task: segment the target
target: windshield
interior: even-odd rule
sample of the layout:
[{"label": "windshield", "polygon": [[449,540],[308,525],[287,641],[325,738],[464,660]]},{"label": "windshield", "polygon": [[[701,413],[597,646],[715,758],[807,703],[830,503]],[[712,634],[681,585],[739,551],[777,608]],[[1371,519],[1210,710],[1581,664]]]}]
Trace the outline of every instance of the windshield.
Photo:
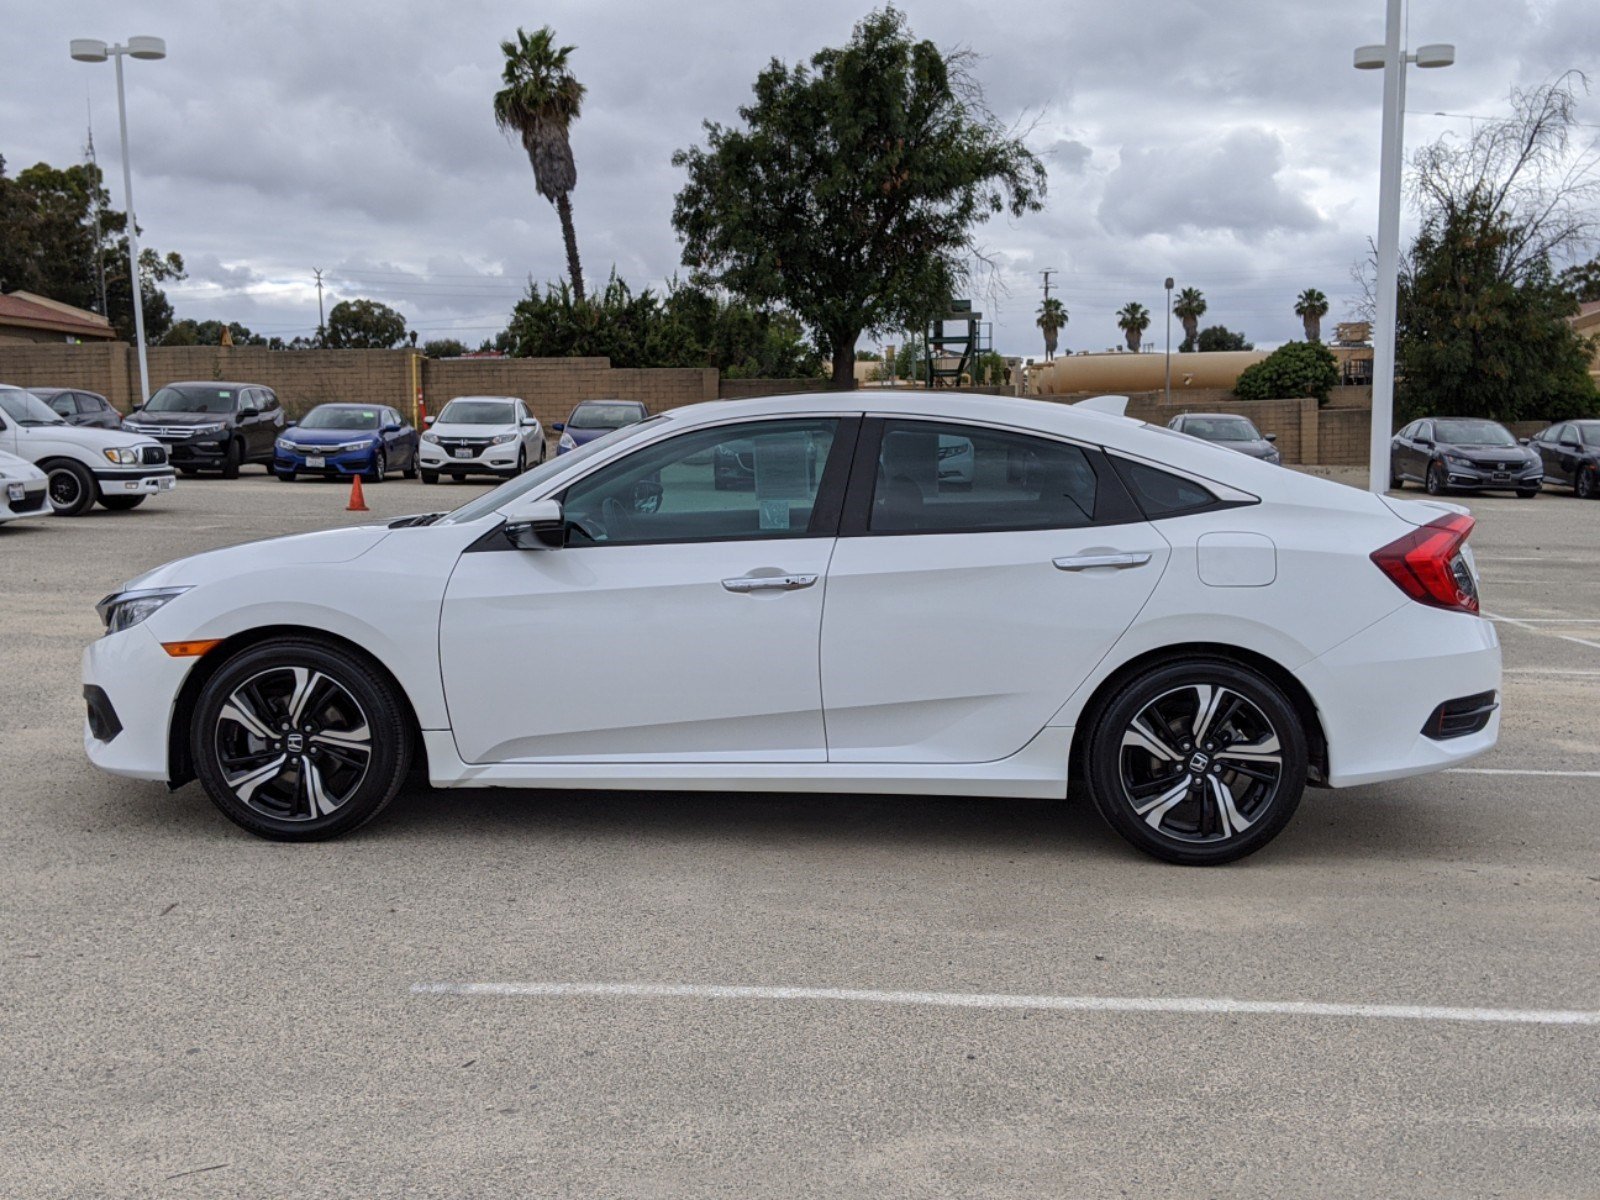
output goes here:
[{"label": "windshield", "polygon": [[585,402],[575,408],[567,423],[568,428],[582,430],[608,430],[620,428],[642,420],[645,416],[639,406],[633,404]]},{"label": "windshield", "polygon": [[547,480],[574,465],[636,436],[668,418],[659,416],[614,430],[586,443],[575,450],[549,460],[451,512],[439,524],[462,524],[478,519],[504,506],[510,501],[541,485]]},{"label": "windshield", "polygon": [[380,414],[376,409],[325,405],[313,409],[300,423],[300,428],[315,430],[327,429],[369,431],[380,429]]},{"label": "windshield", "polygon": [[1185,418],[1183,432],[1206,440],[1219,441],[1249,441],[1260,440],[1260,434],[1250,421],[1243,418],[1224,417],[1220,418]]},{"label": "windshield", "polygon": [[160,389],[144,407],[143,411],[149,413],[176,412],[189,413],[232,413],[237,409],[238,395],[234,389],[205,386],[168,386]]},{"label": "windshield", "polygon": [[39,398],[21,389],[0,389],[0,409],[22,426],[52,425],[67,424],[61,417]]},{"label": "windshield", "polygon": [[439,415],[438,422],[442,424],[503,425],[515,424],[517,420],[512,404],[502,401],[456,399],[449,402]]},{"label": "windshield", "polygon": [[1517,445],[1516,439],[1502,426],[1492,421],[1451,419],[1436,421],[1436,438],[1438,442],[1462,445],[1474,445],[1504,447]]},{"label": "windshield", "polygon": [[1576,426],[1583,444],[1591,446],[1600,446],[1600,422],[1578,422]]}]

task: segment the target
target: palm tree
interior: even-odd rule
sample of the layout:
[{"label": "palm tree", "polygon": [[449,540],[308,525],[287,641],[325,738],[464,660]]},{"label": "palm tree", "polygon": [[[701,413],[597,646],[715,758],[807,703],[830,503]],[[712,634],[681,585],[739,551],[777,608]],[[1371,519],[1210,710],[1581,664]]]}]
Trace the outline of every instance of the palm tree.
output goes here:
[{"label": "palm tree", "polygon": [[546,25],[531,35],[518,28],[515,40],[500,43],[506,59],[502,79],[505,86],[492,98],[496,123],[503,132],[518,134],[527,153],[535,176],[537,191],[556,206],[562,227],[570,281],[579,301],[586,297],[571,212],[570,193],[576,185],[576,170],[568,135],[571,122],[578,118],[586,89],[568,70],[567,59],[573,46],[555,47],[553,29]]},{"label": "palm tree", "polygon": [[1130,302],[1117,312],[1117,324],[1125,334],[1129,351],[1137,352],[1141,344],[1143,332],[1149,327],[1151,319],[1149,311],[1139,302]]},{"label": "palm tree", "polygon": [[1202,293],[1197,288],[1185,287],[1178,294],[1173,303],[1173,314],[1179,318],[1185,333],[1185,340],[1179,350],[1193,350],[1197,339],[1199,318],[1207,311],[1207,304]]},{"label": "palm tree", "polygon": [[1327,298],[1321,291],[1314,288],[1308,288],[1301,293],[1297,300],[1294,311],[1302,319],[1306,340],[1312,342],[1320,342],[1320,320],[1330,310]]},{"label": "palm tree", "polygon": [[1058,331],[1068,323],[1069,315],[1061,300],[1054,297],[1046,297],[1040,305],[1036,323],[1043,332],[1045,344],[1047,361],[1053,359],[1058,343]]}]

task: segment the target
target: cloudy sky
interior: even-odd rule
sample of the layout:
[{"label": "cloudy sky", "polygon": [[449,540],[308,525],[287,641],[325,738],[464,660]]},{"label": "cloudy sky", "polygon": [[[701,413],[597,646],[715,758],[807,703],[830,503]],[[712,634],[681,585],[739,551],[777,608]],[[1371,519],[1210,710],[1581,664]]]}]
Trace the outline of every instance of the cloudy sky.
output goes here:
[{"label": "cloudy sky", "polygon": [[[791,61],[844,41],[870,0],[704,0],[696,4],[611,0],[510,3],[499,0],[264,0],[225,6],[191,0],[0,0],[0,149],[13,171],[40,160],[63,166],[82,157],[88,109],[116,205],[122,205],[113,69],[69,61],[68,39],[155,34],[168,40],[165,62],[128,62],[128,97],[138,213],[148,244],[185,255],[190,278],[168,290],[180,316],[234,320],[285,339],[316,327],[315,267],[323,268],[328,301],[367,295],[396,306],[424,339],[451,335],[473,344],[499,330],[527,279],[556,280],[564,269],[555,210],[536,195],[525,155],[496,131],[489,111],[500,68],[499,41],[518,26],[554,25],[589,96],[572,138],[580,175],[574,213],[586,274],[600,280],[612,264],[633,285],[658,284],[678,269],[679,250],[668,220],[680,177],[669,156],[699,138],[701,120],[733,121],[757,72],[774,56]],[[1326,291],[1340,320],[1355,299],[1349,271],[1375,227],[1380,75],[1351,69],[1353,47],[1383,40],[1383,0],[1162,0],[1135,6],[1092,0],[902,0],[917,35],[976,51],[992,108],[1023,127],[1051,173],[1046,211],[985,226],[980,240],[1001,266],[995,294],[979,297],[1002,352],[1037,353],[1038,271],[1049,267],[1072,317],[1062,341],[1072,349],[1104,349],[1120,340],[1112,313],[1130,299],[1160,313],[1164,275],[1206,292],[1209,315],[1267,346],[1299,334],[1292,301],[1308,285]],[[1412,0],[1409,42],[1454,41],[1456,67],[1410,74],[1408,145],[1470,131],[1473,116],[1504,114],[1510,87],[1542,83],[1575,66],[1600,77],[1600,25],[1593,0]],[[1588,99],[1582,117],[1600,128],[1600,99]]]}]

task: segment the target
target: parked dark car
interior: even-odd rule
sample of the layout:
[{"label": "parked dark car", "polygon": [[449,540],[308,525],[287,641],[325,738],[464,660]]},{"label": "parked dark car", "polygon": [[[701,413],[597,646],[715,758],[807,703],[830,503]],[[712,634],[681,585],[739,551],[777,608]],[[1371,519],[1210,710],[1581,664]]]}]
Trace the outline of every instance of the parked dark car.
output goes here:
[{"label": "parked dark car", "polygon": [[550,428],[560,435],[556,452],[559,456],[615,429],[643,421],[649,414],[642,402],[614,399],[582,400],[573,410],[565,422],[554,422]]},{"label": "parked dark car", "polygon": [[225,478],[236,478],[243,463],[260,463],[270,472],[274,470],[275,443],[285,427],[286,418],[275,392],[265,386],[248,383],[209,381],[171,383],[161,388],[143,405],[135,405],[135,413],[123,421],[126,431],[149,434],[168,446],[171,463],[188,476],[202,470],[219,470]]},{"label": "parked dark car", "polygon": [[122,416],[102,395],[80,389],[30,387],[26,389],[41,399],[71,425],[115,429],[122,425]]},{"label": "parked dark car", "polygon": [[1582,498],[1600,498],[1600,420],[1582,420],[1558,423],[1532,437],[1530,444],[1542,461],[1545,482],[1572,486],[1576,495]]},{"label": "parked dark car", "polygon": [[315,407],[298,424],[293,422],[276,441],[274,466],[280,480],[292,481],[304,472],[325,477],[361,475],[373,482],[382,482],[391,470],[403,471],[406,478],[417,478],[419,433],[392,407],[332,402]]},{"label": "parked dark car", "polygon": [[1168,424],[1169,428],[1272,463],[1281,463],[1281,453],[1275,448],[1276,434],[1263,435],[1248,418],[1238,414],[1186,413],[1173,418]]},{"label": "parked dark car", "polygon": [[1493,490],[1515,491],[1519,497],[1532,497],[1540,491],[1544,470],[1542,459],[1497,422],[1476,418],[1423,418],[1404,426],[1391,441],[1390,487],[1398,489],[1408,482],[1420,482],[1432,496],[1456,490],[1486,491]]}]

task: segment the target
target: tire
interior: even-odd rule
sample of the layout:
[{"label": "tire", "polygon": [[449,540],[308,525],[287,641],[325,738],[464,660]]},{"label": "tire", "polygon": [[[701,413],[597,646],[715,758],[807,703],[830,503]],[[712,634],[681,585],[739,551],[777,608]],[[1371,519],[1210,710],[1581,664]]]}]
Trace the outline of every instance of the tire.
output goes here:
[{"label": "tire", "polygon": [[186,465],[178,467],[179,472],[185,477],[192,477],[196,476],[198,472],[198,468]]},{"label": "tire", "polygon": [[224,458],[221,473],[223,479],[238,479],[240,471],[243,460],[243,450],[241,444],[236,440],[230,440]]},{"label": "tire", "polygon": [[285,471],[279,470],[275,472],[278,479],[284,482],[292,483],[297,480],[297,471]]},{"label": "tire", "polygon": [[413,446],[410,458],[409,464],[403,472],[403,477],[408,480],[415,480],[418,476],[418,454],[416,448]]},{"label": "tire", "polygon": [[1299,714],[1280,688],[1260,673],[1230,660],[1201,658],[1157,665],[1128,680],[1097,710],[1086,746],[1085,773],[1090,794],[1103,819],[1133,846],[1157,858],[1184,865],[1217,865],[1247,856],[1270,842],[1290,820],[1304,792],[1308,762],[1306,735]]},{"label": "tire", "polygon": [[421,481],[426,485],[431,485],[439,483],[439,472],[422,469],[420,472]]},{"label": "tire", "polygon": [[527,457],[526,446],[524,445],[519,448],[517,462],[512,477],[519,476],[527,470]]},{"label": "tire", "polygon": [[1389,484],[1390,490],[1404,490],[1405,485],[1405,481],[1401,475],[1397,472],[1391,459],[1391,464]]},{"label": "tire", "polygon": [[1536,487],[1530,489],[1526,488],[1517,490],[1516,495],[1520,498],[1532,498],[1538,496],[1541,489]]},{"label": "tire", "polygon": [[1574,479],[1574,494],[1578,497],[1584,499],[1593,499],[1600,495],[1600,482],[1596,476],[1596,468],[1592,466],[1585,466],[1577,474]]},{"label": "tire", "polygon": [[223,664],[202,687],[189,725],[190,748],[197,775],[211,800],[225,816],[256,836],[278,841],[317,841],[345,834],[372,819],[396,794],[409,766],[413,748],[409,719],[391,684],[365,659],[341,647],[310,638],[286,637],[254,645]]},{"label": "tire", "polygon": [[375,451],[372,469],[365,474],[368,481],[376,484],[384,482],[387,477],[387,461],[386,454],[381,448]]},{"label": "tire", "polygon": [[64,459],[47,467],[47,496],[55,515],[69,517],[79,516],[90,509],[98,499],[99,489],[91,470],[79,463]]},{"label": "tire", "polygon": [[1425,480],[1425,489],[1429,495],[1442,495],[1448,491],[1447,477],[1444,473],[1442,466],[1436,462],[1431,462],[1427,468]]},{"label": "tire", "polygon": [[147,496],[143,494],[136,495],[100,496],[98,502],[102,507],[110,511],[128,511],[136,508],[146,500]]}]

